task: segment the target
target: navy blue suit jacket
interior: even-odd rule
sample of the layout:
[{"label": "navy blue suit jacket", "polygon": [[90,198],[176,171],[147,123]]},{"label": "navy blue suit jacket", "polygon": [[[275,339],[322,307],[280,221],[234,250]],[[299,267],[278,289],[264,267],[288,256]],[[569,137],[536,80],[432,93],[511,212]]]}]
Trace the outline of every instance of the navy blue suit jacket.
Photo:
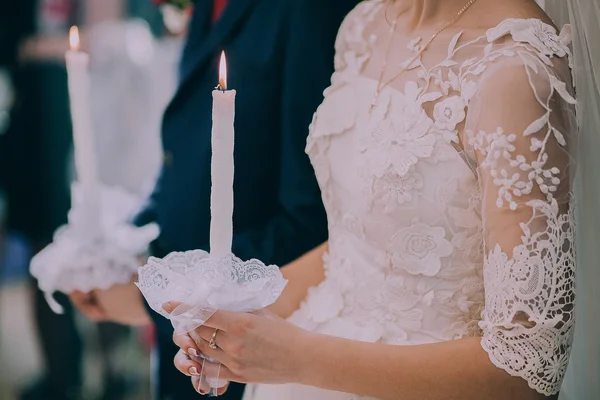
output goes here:
[{"label": "navy blue suit jacket", "polygon": [[[322,92],[328,86],[333,67],[335,37],[343,18],[360,1],[356,0],[231,0],[220,20],[213,26],[210,20],[212,0],[198,0],[196,5],[181,63],[180,86],[164,116],[163,127],[164,167],[147,209],[138,216],[138,224],[157,221],[162,233],[152,248],[153,255],[161,257],[170,252],[197,249],[208,250],[209,242],[212,91],[218,83],[218,59],[222,49],[228,54],[229,87],[237,90],[236,116],[234,241],[233,252],[242,259],[258,258],[266,263],[284,265],[327,240],[327,222],[314,172],[304,149],[312,115],[322,100]],[[155,316],[159,342],[159,399],[179,400],[197,398],[187,378],[175,371],[171,361],[177,349],[172,343],[172,327],[168,321]],[[229,396],[236,399],[236,388],[231,388]]]}]

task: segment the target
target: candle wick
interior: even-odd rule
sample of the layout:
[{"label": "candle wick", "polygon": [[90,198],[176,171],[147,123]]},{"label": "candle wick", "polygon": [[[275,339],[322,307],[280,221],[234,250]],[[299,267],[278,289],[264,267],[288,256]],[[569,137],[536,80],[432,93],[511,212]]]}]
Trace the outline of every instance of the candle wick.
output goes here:
[{"label": "candle wick", "polygon": [[226,89],[222,87],[223,86],[219,83],[216,87],[215,90],[218,90],[224,92],[222,93],[226,92]]}]

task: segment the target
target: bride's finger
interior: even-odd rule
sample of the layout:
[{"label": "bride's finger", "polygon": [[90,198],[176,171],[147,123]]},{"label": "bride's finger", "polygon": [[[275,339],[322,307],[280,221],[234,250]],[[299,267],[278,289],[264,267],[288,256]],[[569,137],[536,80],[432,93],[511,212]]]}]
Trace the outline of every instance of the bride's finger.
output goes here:
[{"label": "bride's finger", "polygon": [[226,365],[222,364],[205,361],[203,365],[203,371],[202,375],[206,376],[206,377],[230,382],[235,381],[239,382],[240,378],[233,373],[231,371]]},{"label": "bride's finger", "polygon": [[254,321],[255,323],[256,316],[250,313],[227,311],[219,310],[214,313],[205,323],[204,325],[214,329],[218,329],[227,332],[231,331],[234,332],[247,329]]},{"label": "bride's finger", "polygon": [[[211,391],[211,387],[206,379],[206,376],[192,376],[192,384],[195,390],[199,393],[203,395],[207,394]],[[230,384],[229,381],[225,386],[220,388],[216,389],[216,396],[220,396],[226,393]]]},{"label": "bride's finger", "polygon": [[229,384],[226,385],[226,386],[217,390],[217,396],[221,396],[225,394],[227,392]]},{"label": "bride's finger", "polygon": [[220,362],[223,362],[226,356],[220,348],[214,349],[209,346],[210,338],[207,340],[201,337],[194,331],[190,333],[190,337],[191,336],[195,342],[201,354],[207,356]]},{"label": "bride's finger", "polygon": [[202,326],[189,333],[190,336],[196,345],[200,346],[202,342],[209,343],[213,340],[217,348],[223,350],[227,349],[230,339],[226,332],[220,330],[216,330],[205,326]]},{"label": "bride's finger", "polygon": [[204,395],[208,394],[209,393],[211,388],[210,387],[208,383],[203,379],[202,378],[197,376],[193,376],[192,379],[192,384],[194,388],[199,394]]},{"label": "bride's finger", "polygon": [[200,353],[198,347],[194,341],[189,334],[181,334],[173,333],[173,342],[180,348],[189,355],[196,357],[200,357]]},{"label": "bride's finger", "polygon": [[202,365],[192,360],[183,350],[179,350],[174,359],[174,364],[177,369],[182,373],[188,376],[200,376],[202,369]]},{"label": "bride's finger", "polygon": [[176,302],[169,301],[171,302],[167,302],[162,305],[163,310],[170,314],[172,312],[182,303]]},{"label": "bride's finger", "polygon": [[214,341],[218,348],[224,348],[224,346],[228,341],[228,336],[226,332],[221,330],[206,326],[201,326],[194,331],[192,335],[194,341],[198,341],[200,339],[210,343],[214,336]]}]

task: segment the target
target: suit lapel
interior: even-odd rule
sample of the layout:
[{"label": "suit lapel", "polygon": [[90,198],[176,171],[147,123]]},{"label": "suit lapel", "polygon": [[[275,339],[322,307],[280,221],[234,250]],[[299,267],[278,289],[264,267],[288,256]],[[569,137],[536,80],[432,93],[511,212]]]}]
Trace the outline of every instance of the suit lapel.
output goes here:
[{"label": "suit lapel", "polygon": [[206,45],[208,41],[211,28],[211,13],[213,0],[200,0],[194,2],[194,7],[193,16],[187,33],[185,46],[183,52],[182,63],[180,66],[180,74],[190,64],[190,60],[194,58],[194,52],[198,52],[199,49]]},{"label": "suit lapel", "polygon": [[[196,18],[201,18],[197,15],[207,18],[200,20],[196,27],[191,27],[190,34],[199,36],[189,38],[184,57],[186,62],[182,65],[180,82],[183,86],[197,69],[207,61],[215,51],[220,50],[216,48],[232,33],[250,9],[255,0],[231,0],[220,19],[213,27],[208,27],[204,24],[210,24],[210,18],[212,7],[212,0],[201,0],[195,5],[202,8],[196,11],[204,14],[197,14]],[[207,27],[210,33],[202,46],[198,42],[203,32],[206,32]],[[215,77],[215,86],[217,83],[217,77]]]}]

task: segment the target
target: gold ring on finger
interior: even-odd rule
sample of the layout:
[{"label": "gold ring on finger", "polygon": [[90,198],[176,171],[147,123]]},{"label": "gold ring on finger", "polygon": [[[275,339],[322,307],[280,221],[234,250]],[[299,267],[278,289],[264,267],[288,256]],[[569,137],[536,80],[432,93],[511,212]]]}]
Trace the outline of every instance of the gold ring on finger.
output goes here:
[{"label": "gold ring on finger", "polygon": [[219,349],[216,343],[216,338],[218,333],[218,329],[215,329],[214,333],[212,335],[208,345],[211,349],[216,350],[218,350]]}]

